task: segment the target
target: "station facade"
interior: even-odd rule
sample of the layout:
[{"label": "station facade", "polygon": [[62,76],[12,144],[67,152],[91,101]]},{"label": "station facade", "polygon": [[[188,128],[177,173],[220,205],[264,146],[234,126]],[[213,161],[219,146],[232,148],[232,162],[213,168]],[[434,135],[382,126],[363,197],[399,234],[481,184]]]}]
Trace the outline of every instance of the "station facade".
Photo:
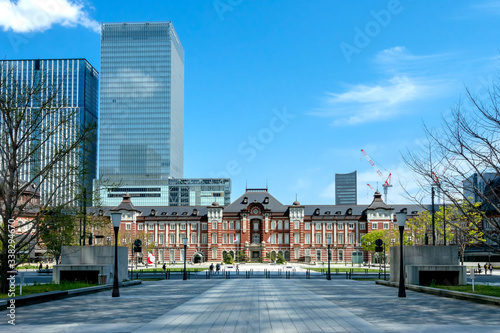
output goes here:
[{"label": "station facade", "polygon": [[116,207],[108,209],[104,214],[109,215],[111,211],[122,212],[122,221],[119,235],[121,244],[130,248],[129,253],[132,261],[132,244],[135,239],[142,239],[144,251],[139,255],[145,261],[145,251],[153,254],[156,262],[184,262],[184,250],[183,239],[187,237],[187,260],[193,262],[221,262],[225,252],[244,254],[249,261],[270,261],[265,257],[272,252],[279,253],[289,262],[326,262],[328,258],[327,247],[330,242],[332,262],[367,262],[370,258],[370,254],[363,250],[361,244],[361,237],[374,229],[386,229],[391,230],[397,226],[394,213],[406,207],[409,219],[420,211],[416,206],[402,205],[389,206],[383,200],[381,195],[377,190],[371,205],[302,205],[297,201],[290,205],[284,205],[271,195],[267,189],[247,189],[245,193],[228,206],[223,206],[216,202],[209,206],[166,206],[134,207],[129,194],[125,195],[122,202]]}]

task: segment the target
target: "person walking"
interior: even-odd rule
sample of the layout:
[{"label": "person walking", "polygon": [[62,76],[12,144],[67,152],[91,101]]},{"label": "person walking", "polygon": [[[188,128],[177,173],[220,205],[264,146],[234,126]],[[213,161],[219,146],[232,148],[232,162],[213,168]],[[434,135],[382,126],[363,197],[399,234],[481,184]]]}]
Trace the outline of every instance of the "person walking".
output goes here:
[{"label": "person walking", "polygon": [[210,268],[210,274],[213,274],[214,266],[212,262],[209,268]]},{"label": "person walking", "polygon": [[492,275],[492,273],[493,267],[491,263],[489,265],[490,275]]},{"label": "person walking", "polygon": [[216,268],[216,273],[219,274],[220,273],[220,269],[221,267],[219,263],[217,263]]},{"label": "person walking", "polygon": [[163,268],[163,272],[167,271],[166,270],[166,264],[164,263],[162,267]]},{"label": "person walking", "polygon": [[484,265],[485,273],[485,275],[487,275],[488,269],[488,265],[486,262]]},{"label": "person walking", "polygon": [[477,273],[480,274],[481,272],[481,266],[479,262],[478,265],[477,264],[478,268],[478,269]]}]

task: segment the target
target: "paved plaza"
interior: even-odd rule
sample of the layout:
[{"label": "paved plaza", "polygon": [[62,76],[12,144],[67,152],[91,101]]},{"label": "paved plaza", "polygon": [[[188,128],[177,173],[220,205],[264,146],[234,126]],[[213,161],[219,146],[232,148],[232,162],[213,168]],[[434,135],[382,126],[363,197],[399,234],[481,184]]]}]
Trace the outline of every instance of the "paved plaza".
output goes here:
[{"label": "paved plaza", "polygon": [[7,326],[5,314],[0,331],[40,333],[47,332],[145,332],[364,332],[500,332],[500,307],[485,305],[408,291],[407,298],[397,298],[397,288],[375,285],[374,281],[285,279],[275,278],[271,279],[168,280],[145,282],[141,285],[120,289],[121,297],[113,299],[108,291],[18,308],[16,312],[16,326]]}]

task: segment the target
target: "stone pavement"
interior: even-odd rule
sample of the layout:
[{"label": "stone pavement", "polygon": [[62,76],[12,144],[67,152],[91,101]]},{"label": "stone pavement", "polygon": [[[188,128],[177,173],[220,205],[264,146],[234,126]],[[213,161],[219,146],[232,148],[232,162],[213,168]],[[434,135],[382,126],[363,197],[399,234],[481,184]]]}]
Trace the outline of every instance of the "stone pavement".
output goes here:
[{"label": "stone pavement", "polygon": [[374,281],[336,280],[276,279],[201,280],[168,280],[149,282],[136,286],[120,289],[121,297],[113,299],[109,291],[23,307],[16,310],[16,326],[8,326],[6,312],[0,312],[3,321],[0,325],[0,331],[40,333],[47,332],[146,332],[373,332],[500,332],[500,307],[478,304],[408,291],[407,298],[397,298],[397,288],[375,285]]}]

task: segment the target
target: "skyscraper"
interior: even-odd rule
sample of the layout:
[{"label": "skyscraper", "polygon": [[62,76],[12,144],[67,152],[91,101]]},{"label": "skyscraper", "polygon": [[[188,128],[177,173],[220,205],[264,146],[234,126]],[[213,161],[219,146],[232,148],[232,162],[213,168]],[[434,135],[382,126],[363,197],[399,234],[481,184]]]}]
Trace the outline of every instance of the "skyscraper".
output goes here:
[{"label": "skyscraper", "polygon": [[103,23],[101,35],[101,71],[99,153],[99,178],[119,182],[128,185],[140,185],[147,181],[183,177],[184,86],[184,51],[171,22],[153,22],[151,23]]},{"label": "skyscraper", "polygon": [[355,172],[344,174],[335,174],[335,205],[357,205],[357,171],[353,171]]},{"label": "skyscraper", "polygon": [[[99,204],[106,206],[116,206],[127,191],[137,205],[169,205],[176,206],[199,205],[210,205],[215,201],[222,205],[229,204],[231,187],[230,179],[183,179],[184,98],[184,50],[171,22],[151,22],[149,23],[103,23],[101,37],[101,75],[99,149],[99,177],[102,181],[96,181],[93,186],[100,189]],[[109,186],[103,186],[102,182],[107,182]]]},{"label": "skyscraper", "polygon": [[[29,147],[42,143],[34,156],[30,156],[30,163],[21,163],[19,173],[22,180],[34,179],[37,171],[52,163],[57,150],[61,148],[61,140],[72,140],[77,137],[80,129],[85,125],[96,126],[97,120],[98,72],[84,59],[31,59],[27,60],[2,60],[0,69],[3,79],[15,78],[16,84],[34,89],[39,86],[38,96],[31,96],[28,106],[32,117],[36,114],[35,110],[51,96],[58,96],[50,102],[58,112],[49,114],[40,115],[41,126],[30,135],[30,142],[24,143]],[[41,184],[40,193],[42,204],[47,204],[49,196],[54,196],[55,200],[50,200],[50,204],[62,203],[74,200],[84,187],[90,194],[92,187],[92,180],[96,175],[97,149],[97,135],[93,133],[90,141],[83,144],[80,148],[69,153],[51,169],[50,173]],[[85,180],[78,176],[75,172],[67,170],[75,168],[85,169]],[[44,112],[50,108],[45,106],[41,108]],[[36,177],[34,184],[41,179]],[[33,148],[26,148],[25,153]],[[5,74],[12,70],[12,74]],[[65,170],[60,173],[56,170]]]}]

